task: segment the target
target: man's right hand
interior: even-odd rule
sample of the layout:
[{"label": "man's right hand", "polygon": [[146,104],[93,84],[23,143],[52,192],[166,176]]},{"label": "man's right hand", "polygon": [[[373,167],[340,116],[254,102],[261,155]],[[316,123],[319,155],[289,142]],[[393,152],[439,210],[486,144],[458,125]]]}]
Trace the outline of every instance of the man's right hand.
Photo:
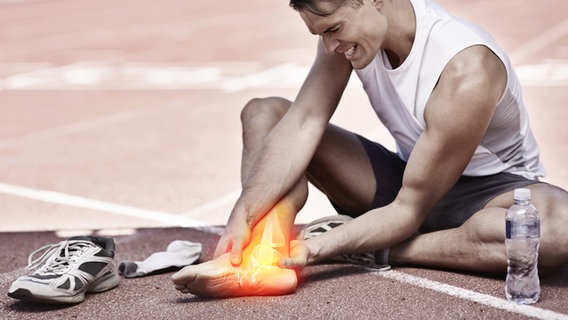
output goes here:
[{"label": "man's right hand", "polygon": [[229,220],[219,241],[214,254],[214,259],[230,251],[230,260],[233,266],[239,266],[242,261],[242,253],[244,248],[250,240],[251,230],[246,221],[246,219],[236,219],[236,217],[232,217]]}]

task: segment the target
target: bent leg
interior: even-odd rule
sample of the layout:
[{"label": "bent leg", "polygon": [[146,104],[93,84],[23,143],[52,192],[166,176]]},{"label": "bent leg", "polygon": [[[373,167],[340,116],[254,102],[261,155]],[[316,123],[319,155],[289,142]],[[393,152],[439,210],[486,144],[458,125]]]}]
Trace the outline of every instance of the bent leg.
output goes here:
[{"label": "bent leg", "polygon": [[[505,245],[505,215],[507,208],[512,205],[513,193],[507,192],[495,198],[488,203],[486,207],[475,214],[461,226],[457,228],[418,235],[390,249],[389,261],[395,265],[407,264],[431,267],[438,267],[472,271],[489,272],[506,272],[507,264]],[[539,268],[554,268],[568,263],[568,234],[563,230],[568,221],[568,193],[560,188],[546,184],[537,184],[527,187],[532,190],[532,201],[539,212],[541,223],[541,244],[539,252]]]},{"label": "bent leg", "polygon": [[389,261],[390,265],[415,265],[429,267],[435,267],[484,272],[502,272],[506,270],[507,263],[505,253],[504,239],[505,235],[505,225],[504,220],[506,208],[488,208],[480,211],[475,214],[460,227],[451,229],[421,234],[417,235],[402,243],[390,248]]},{"label": "bent leg", "polygon": [[[292,197],[295,201],[298,208],[302,207],[307,196],[307,184],[308,180],[340,207],[356,215],[361,214],[368,210],[373,202],[377,186],[374,176],[373,166],[365,149],[356,135],[349,131],[334,125],[329,124],[307,169],[306,174],[286,197]],[[283,116],[289,108],[292,102],[281,98],[253,99],[246,105],[241,114],[243,137],[243,149],[241,173],[242,183],[247,180],[253,165],[262,147],[264,139]]]},{"label": "bent leg", "polygon": [[[274,295],[291,293],[295,290],[297,283],[296,273],[292,270],[279,268],[276,264],[284,256],[289,256],[289,244],[295,217],[307,198],[307,180],[303,177],[291,191],[285,196],[253,227],[250,241],[244,249],[242,262],[240,266],[234,267],[230,261],[230,255],[226,253],[210,261],[198,265],[186,267],[172,276],[176,289],[186,293],[191,293],[204,297],[222,297],[256,295]],[[255,162],[262,148],[265,138],[280,120],[292,103],[282,98],[269,98],[267,99],[253,99],[246,105],[241,114],[243,137],[243,149],[241,169],[241,178],[243,185],[248,178],[252,166]]]},{"label": "bent leg", "polygon": [[[283,256],[289,256],[289,243],[295,216],[307,199],[307,179],[303,176],[297,183],[252,230],[251,240],[243,252],[243,260],[240,266],[235,267],[230,263],[228,254],[224,254],[213,260],[199,265],[186,267],[172,277],[177,290],[206,297],[221,297],[251,295],[269,295],[290,293],[295,290],[297,283],[296,273],[292,270],[277,268],[276,263]],[[354,212],[363,212],[371,205],[375,193],[376,185],[371,164],[364,148],[354,134],[330,124],[306,173],[312,182],[340,206]],[[291,102],[281,98],[251,99],[241,114],[243,128],[242,183],[247,182],[252,166],[259,155],[265,138],[283,116],[290,106]]]},{"label": "bent leg", "polygon": [[[252,167],[259,156],[264,144],[264,140],[282,118],[289,108],[292,102],[282,98],[275,97],[261,99],[259,98],[250,100],[242,110],[241,116],[243,143],[242,159],[241,166],[241,182],[243,186],[249,177]],[[292,216],[285,221],[287,225],[282,227],[292,229],[297,212],[304,206],[307,199],[308,193],[307,178],[301,177],[294,187],[280,200],[285,206],[289,207],[288,214]]]},{"label": "bent leg", "polygon": [[336,205],[346,211],[349,215],[356,216],[363,214],[371,208],[377,189],[377,183],[371,160],[360,140],[354,133],[330,124],[326,130],[319,146],[307,170],[308,180],[321,191]]}]

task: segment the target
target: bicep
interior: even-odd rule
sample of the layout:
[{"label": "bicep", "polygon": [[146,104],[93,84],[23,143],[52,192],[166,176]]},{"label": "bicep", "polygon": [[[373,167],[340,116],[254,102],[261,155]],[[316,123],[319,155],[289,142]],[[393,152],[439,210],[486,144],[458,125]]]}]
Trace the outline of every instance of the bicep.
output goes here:
[{"label": "bicep", "polygon": [[426,129],[419,139],[409,159],[403,181],[403,189],[398,200],[407,205],[415,206],[414,210],[420,211],[424,217],[462,175],[473,155],[488,127],[494,111],[506,84],[506,71],[501,61],[487,47],[477,46],[466,49],[452,59],[443,72],[427,104],[425,112]]}]

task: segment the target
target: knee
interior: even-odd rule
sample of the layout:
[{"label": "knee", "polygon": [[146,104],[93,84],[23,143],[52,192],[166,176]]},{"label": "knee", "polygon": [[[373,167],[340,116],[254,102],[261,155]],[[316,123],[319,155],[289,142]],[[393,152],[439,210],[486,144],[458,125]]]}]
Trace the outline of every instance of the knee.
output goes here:
[{"label": "knee", "polygon": [[240,116],[241,122],[245,124],[257,119],[275,119],[276,121],[281,118],[287,110],[291,104],[291,102],[285,99],[277,97],[270,97],[266,98],[254,98],[248,102],[242,110]]},{"label": "knee", "polygon": [[568,193],[559,188],[554,188],[548,187],[548,197],[546,201],[542,201],[536,205],[541,219],[541,249],[542,259],[545,265],[553,266],[568,263],[568,234],[565,230],[565,226],[568,225]]},{"label": "knee", "polygon": [[558,250],[562,250],[568,259],[568,234],[565,229],[565,227],[568,223],[568,208],[561,206],[550,205],[539,211],[541,222],[541,238],[546,242],[551,242]]},{"label": "knee", "polygon": [[[568,233],[565,232],[565,227],[568,223],[568,193],[565,191],[559,188],[551,186],[545,186],[541,188],[544,192],[540,194],[538,199],[533,202],[539,212],[541,223],[541,232],[545,237],[550,235],[554,239],[562,239],[568,247]],[[542,191],[537,188],[537,192]]]}]

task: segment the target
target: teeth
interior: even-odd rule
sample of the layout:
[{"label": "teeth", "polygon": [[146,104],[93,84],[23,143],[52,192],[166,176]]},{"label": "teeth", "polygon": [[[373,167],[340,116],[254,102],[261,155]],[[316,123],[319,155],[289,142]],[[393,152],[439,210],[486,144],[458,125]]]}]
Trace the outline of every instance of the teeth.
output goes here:
[{"label": "teeth", "polygon": [[353,55],[354,53],[355,47],[352,47],[350,48],[344,53],[346,57],[349,57]]}]

